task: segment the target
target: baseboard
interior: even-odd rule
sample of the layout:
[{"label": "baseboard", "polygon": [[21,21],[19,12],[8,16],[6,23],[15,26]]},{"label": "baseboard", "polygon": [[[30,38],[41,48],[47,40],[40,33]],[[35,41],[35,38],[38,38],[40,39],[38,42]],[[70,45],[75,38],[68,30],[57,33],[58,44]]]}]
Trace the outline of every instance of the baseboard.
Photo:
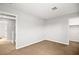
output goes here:
[{"label": "baseboard", "polygon": [[65,43],[67,42],[62,42],[51,39],[44,39],[46,40],[55,42],[66,45],[69,45],[69,42]]},{"label": "baseboard", "polygon": [[65,43],[67,42],[62,42],[51,39],[41,39],[43,40],[39,40],[32,42],[27,43],[29,44],[24,44],[18,47],[16,45],[16,49],[18,49],[26,47],[36,43],[38,43],[44,40],[52,41],[55,42],[66,45],[69,45],[69,42]]},{"label": "baseboard", "polygon": [[79,41],[77,40],[70,40],[68,41],[78,42],[79,44]]},{"label": "baseboard", "polygon": [[18,47],[16,45],[16,49],[18,49],[26,47],[36,43],[38,43],[44,40],[36,40],[38,41],[30,42],[28,44],[24,44]]}]

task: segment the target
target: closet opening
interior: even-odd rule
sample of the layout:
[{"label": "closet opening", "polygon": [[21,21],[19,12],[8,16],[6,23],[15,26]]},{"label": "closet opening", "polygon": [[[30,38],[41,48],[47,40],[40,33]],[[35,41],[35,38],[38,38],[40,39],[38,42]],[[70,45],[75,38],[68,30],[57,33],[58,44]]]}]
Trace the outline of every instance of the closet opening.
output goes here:
[{"label": "closet opening", "polygon": [[[7,13],[0,13],[0,47],[2,47],[3,48],[4,46],[7,46],[6,50],[7,50],[7,48],[9,48],[11,46],[15,47],[16,44],[16,16],[15,15],[7,14]],[[3,47],[2,46],[3,46]]]}]

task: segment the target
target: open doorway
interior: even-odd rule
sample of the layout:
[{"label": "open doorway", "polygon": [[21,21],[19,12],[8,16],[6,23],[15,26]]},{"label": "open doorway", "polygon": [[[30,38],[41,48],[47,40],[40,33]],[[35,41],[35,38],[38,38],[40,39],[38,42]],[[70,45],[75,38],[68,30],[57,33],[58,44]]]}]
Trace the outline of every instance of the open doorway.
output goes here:
[{"label": "open doorway", "polygon": [[16,39],[16,37],[15,39],[16,35],[15,32],[16,34],[15,29],[16,29],[15,22],[16,24],[15,20],[9,20],[7,24],[7,37],[10,42],[11,40],[11,44],[12,42],[15,46],[16,42],[15,43]]},{"label": "open doorway", "polygon": [[76,17],[69,19],[69,36],[70,36],[69,40],[72,41],[79,42],[79,17]]},{"label": "open doorway", "polygon": [[70,26],[70,40],[72,41],[79,42],[79,25],[72,25],[74,26]]},{"label": "open doorway", "polygon": [[[12,17],[14,16],[12,16],[4,14],[0,14],[0,54],[4,54],[8,53],[13,50],[15,49],[16,41],[16,19]],[[4,18],[4,16],[5,16],[5,17]]]}]

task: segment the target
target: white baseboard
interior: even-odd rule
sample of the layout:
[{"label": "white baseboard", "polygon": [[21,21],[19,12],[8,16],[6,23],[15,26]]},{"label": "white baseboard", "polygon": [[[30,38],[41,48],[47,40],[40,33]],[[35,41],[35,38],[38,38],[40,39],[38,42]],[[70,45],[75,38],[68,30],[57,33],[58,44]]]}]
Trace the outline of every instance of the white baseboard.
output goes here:
[{"label": "white baseboard", "polygon": [[27,44],[24,44],[18,47],[16,45],[16,49],[25,48],[23,47],[29,46],[36,43],[43,41],[44,40],[36,40],[38,41],[31,42]]},{"label": "white baseboard", "polygon": [[68,40],[70,41],[79,42],[79,40]]},{"label": "white baseboard", "polygon": [[44,39],[46,40],[56,42],[62,44],[69,45],[69,42],[64,42],[58,41],[51,39]]},{"label": "white baseboard", "polygon": [[18,49],[31,45],[42,41],[45,40],[56,42],[62,44],[69,45],[69,42],[65,43],[67,42],[62,42],[51,39],[41,39],[43,40],[38,40],[33,42],[27,43],[29,44],[24,44],[18,47],[16,45],[16,49]]}]

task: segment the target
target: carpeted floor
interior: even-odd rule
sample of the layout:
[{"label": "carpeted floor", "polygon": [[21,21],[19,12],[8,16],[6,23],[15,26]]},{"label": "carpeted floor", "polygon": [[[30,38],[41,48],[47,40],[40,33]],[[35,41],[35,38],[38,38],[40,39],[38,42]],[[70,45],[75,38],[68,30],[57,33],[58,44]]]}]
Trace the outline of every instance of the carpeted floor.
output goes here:
[{"label": "carpeted floor", "polygon": [[[17,50],[14,47],[11,47],[11,45],[9,45],[9,47],[7,47],[8,46],[8,43],[7,46],[5,47],[5,49],[3,48],[3,53],[1,51],[0,54],[5,54],[5,55],[78,55],[79,54],[79,43],[76,42],[72,42],[71,40],[69,45],[64,45],[59,43],[49,41],[45,40],[38,43],[23,48],[24,48],[18,49]],[[9,52],[5,53],[5,51],[9,51]],[[0,49],[1,49],[1,46],[0,46]],[[13,46],[13,45],[12,46]],[[8,49],[7,49],[8,48]],[[10,50],[9,49],[10,49]]]}]

